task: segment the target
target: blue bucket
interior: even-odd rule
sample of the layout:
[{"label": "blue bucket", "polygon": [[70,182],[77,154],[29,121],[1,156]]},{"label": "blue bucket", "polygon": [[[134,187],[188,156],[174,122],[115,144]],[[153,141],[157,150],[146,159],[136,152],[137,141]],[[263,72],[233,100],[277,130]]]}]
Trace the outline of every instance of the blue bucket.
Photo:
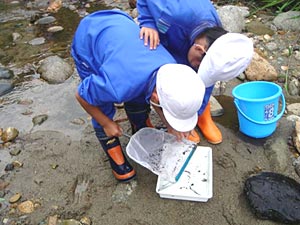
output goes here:
[{"label": "blue bucket", "polygon": [[[285,108],[285,100],[280,86],[276,84],[271,82],[261,81],[253,81],[238,85],[232,90],[232,94],[234,97],[234,103],[237,109],[238,114],[239,126],[240,131],[245,134],[251,137],[256,138],[262,138],[266,137],[270,135],[275,131],[276,127],[276,123],[282,116],[284,112]],[[279,99],[281,96],[282,108],[280,113],[278,115],[278,111]]]}]

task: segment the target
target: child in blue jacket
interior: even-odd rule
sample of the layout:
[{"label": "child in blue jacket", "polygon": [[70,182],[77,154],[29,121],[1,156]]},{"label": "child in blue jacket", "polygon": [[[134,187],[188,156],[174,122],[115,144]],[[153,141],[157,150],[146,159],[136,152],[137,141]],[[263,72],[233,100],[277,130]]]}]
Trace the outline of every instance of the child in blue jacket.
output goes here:
[{"label": "child in blue jacket", "polygon": [[179,140],[188,136],[190,131],[194,129],[197,121],[197,113],[202,103],[205,88],[201,79],[193,69],[183,64],[176,64],[175,60],[163,46],[158,46],[155,52],[146,48],[138,35],[140,31],[139,26],[125,13],[119,10],[106,10],[93,13],[82,19],[74,36],[71,52],[81,79],[76,95],[77,99],[81,105],[92,117],[92,123],[101,145],[109,158],[113,174],[118,181],[128,181],[137,175],[123,153],[119,139],[123,132],[121,128],[113,119],[115,112],[114,103],[124,103],[125,110],[131,124],[135,131],[147,126],[151,126],[148,115],[151,103],[166,126],[169,132],[175,135]]},{"label": "child in blue jacket", "polygon": [[[141,29],[140,38],[144,40],[144,44],[150,46],[150,49],[156,49],[157,45],[160,43],[172,54],[178,63],[182,63],[191,66],[200,75],[202,80],[205,81],[206,89],[203,103],[198,113],[198,119],[197,126],[201,131],[207,141],[213,144],[218,144],[222,142],[222,136],[221,132],[212,119],[210,111],[210,106],[209,99],[213,90],[216,81],[226,81],[239,75],[247,66],[250,62],[253,52],[253,46],[252,41],[243,35],[227,33],[223,28],[220,20],[215,9],[210,0],[137,0],[137,7],[139,15],[138,19]],[[194,130],[189,139],[200,143],[200,137]],[[205,69],[198,70],[202,65],[203,59],[207,58],[207,51],[211,57],[206,61]],[[211,51],[209,49],[218,40],[218,49]],[[217,69],[212,66],[217,64]]]},{"label": "child in blue jacket", "polygon": [[[137,9],[139,14],[138,19],[141,29],[140,36],[144,41],[145,45],[149,45],[150,49],[156,49],[157,45],[160,43],[171,53],[178,63],[182,63],[190,66],[197,71],[200,64],[208,49],[213,42],[222,35],[227,33],[223,28],[220,20],[215,9],[210,0],[137,0]],[[209,100],[215,84],[206,87],[205,97],[202,106],[198,113],[199,117],[197,125],[209,143],[218,144],[222,142],[222,134],[211,118]],[[189,136],[189,139],[200,143],[200,137],[194,130],[193,134],[194,138]]]}]

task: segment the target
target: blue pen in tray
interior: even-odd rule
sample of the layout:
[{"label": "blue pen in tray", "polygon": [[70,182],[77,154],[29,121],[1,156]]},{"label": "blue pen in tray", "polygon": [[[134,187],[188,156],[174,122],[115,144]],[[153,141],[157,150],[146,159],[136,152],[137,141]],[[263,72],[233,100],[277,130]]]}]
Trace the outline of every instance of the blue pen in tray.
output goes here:
[{"label": "blue pen in tray", "polygon": [[195,144],[192,145],[192,150],[190,151],[189,156],[188,156],[183,164],[183,165],[178,173],[175,178],[176,183],[180,178],[185,169],[188,164],[194,153],[197,148],[197,145]]}]

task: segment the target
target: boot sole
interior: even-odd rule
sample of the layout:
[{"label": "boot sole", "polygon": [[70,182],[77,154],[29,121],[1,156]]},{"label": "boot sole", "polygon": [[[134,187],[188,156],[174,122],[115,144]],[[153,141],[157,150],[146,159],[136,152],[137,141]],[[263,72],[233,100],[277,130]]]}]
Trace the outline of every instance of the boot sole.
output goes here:
[{"label": "boot sole", "polygon": [[[130,172],[126,174],[122,175],[117,174],[114,170],[112,172],[114,176],[118,181],[123,182],[128,182],[136,177],[136,175],[135,170],[133,170]],[[125,177],[128,176],[130,177]],[[120,178],[123,177],[125,178]]]},{"label": "boot sole", "polygon": [[222,143],[222,139],[221,141],[217,141],[215,142],[207,140],[207,142],[210,142],[208,143],[216,145]]}]

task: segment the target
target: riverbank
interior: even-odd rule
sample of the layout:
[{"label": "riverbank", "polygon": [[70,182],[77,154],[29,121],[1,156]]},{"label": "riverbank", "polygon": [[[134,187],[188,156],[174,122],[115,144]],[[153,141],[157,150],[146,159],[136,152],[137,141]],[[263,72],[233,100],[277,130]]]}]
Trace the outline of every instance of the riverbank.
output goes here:
[{"label": "riverbank", "polygon": [[[291,143],[291,137],[294,131],[294,124],[286,114],[281,118],[274,134],[267,138],[261,139],[250,138],[239,132],[237,116],[231,93],[232,89],[243,81],[235,79],[226,84],[226,89],[221,91],[222,95],[216,97],[224,109],[224,116],[214,118],[223,135],[223,142],[218,145],[211,145],[201,136],[201,146],[211,147],[213,156],[213,197],[204,203],[198,202],[163,199],[155,192],[157,176],[141,166],[130,160],[137,171],[137,179],[129,183],[119,183],[113,178],[108,160],[94,135],[89,116],[81,109],[74,96],[79,80],[76,70],[65,82],[57,84],[49,84],[42,79],[37,71],[38,58],[28,58],[29,67],[20,67],[27,73],[21,85],[15,87],[13,91],[1,97],[0,118],[2,128],[13,127],[19,129],[19,135],[10,143],[3,144],[0,150],[1,165],[0,194],[0,224],[28,224],[32,225],[53,224],[80,224],[136,225],[183,224],[242,225],[249,224],[266,225],[277,224],[271,221],[258,219],[251,211],[243,194],[244,182],[248,177],[263,171],[270,171],[288,175],[299,182],[299,178],[293,165],[293,161],[297,155]],[[288,47],[289,40],[275,34],[271,43],[275,43],[277,47],[271,61],[280,72],[282,51]],[[46,50],[53,47],[49,41],[40,46],[42,50],[37,57],[55,54],[70,61],[68,49],[69,42],[55,52]],[[121,107],[116,116],[126,133],[130,133],[130,125]],[[26,40],[20,42],[28,41],[34,38],[33,25],[23,29],[29,32]],[[260,41],[265,35],[252,34],[258,46],[266,42]],[[295,61],[290,67],[296,75],[300,61]],[[8,67],[18,74],[17,63],[13,61]],[[121,142],[124,149],[129,141],[127,137],[121,137]],[[151,111],[151,118],[154,123],[159,123],[157,115]],[[128,4],[124,1],[115,1],[107,5]],[[43,116],[41,122],[34,122],[35,116]],[[293,103],[300,103],[298,96],[293,97]],[[81,13],[89,8],[85,5],[81,8]],[[7,169],[8,164],[14,164],[13,168]],[[286,32],[293,37],[294,32]]]}]

